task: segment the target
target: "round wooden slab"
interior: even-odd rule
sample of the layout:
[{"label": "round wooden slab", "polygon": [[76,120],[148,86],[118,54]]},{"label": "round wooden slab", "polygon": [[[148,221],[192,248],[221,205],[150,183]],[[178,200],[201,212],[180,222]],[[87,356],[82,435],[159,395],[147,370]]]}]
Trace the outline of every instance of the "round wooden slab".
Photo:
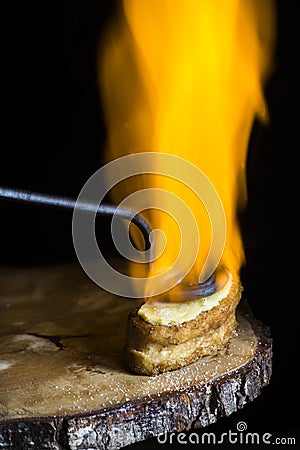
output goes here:
[{"label": "round wooden slab", "polygon": [[206,426],[217,421],[219,417],[229,415],[259,395],[262,387],[268,384],[271,374],[272,342],[267,329],[255,321],[242,300],[237,313],[239,327],[237,336],[232,339],[228,349],[213,357],[206,357],[182,369],[152,377],[133,374],[126,369],[123,358],[126,322],[129,311],[141,302],[117,297],[102,290],[83,273],[80,267],[74,264],[39,268],[13,269],[1,269],[0,276],[1,295],[0,303],[0,445],[10,448],[79,449],[115,449],[168,432]]}]

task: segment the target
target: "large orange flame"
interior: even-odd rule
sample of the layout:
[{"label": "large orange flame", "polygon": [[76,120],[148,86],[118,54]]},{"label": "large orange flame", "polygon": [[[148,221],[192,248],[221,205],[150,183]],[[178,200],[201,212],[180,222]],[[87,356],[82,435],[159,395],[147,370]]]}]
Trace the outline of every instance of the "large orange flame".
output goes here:
[{"label": "large orange flame", "polygon": [[[245,166],[249,138],[255,116],[265,119],[267,115],[263,92],[263,84],[271,67],[274,36],[274,13],[271,0],[123,0],[124,11],[110,29],[101,52],[99,68],[101,93],[108,125],[107,161],[124,155],[142,151],[165,152],[185,158],[201,169],[213,184],[222,202],[226,216],[227,232],[225,247],[220,264],[238,273],[244,261],[243,247],[237,218],[238,208],[246,204]],[[197,217],[201,239],[200,250],[195,264],[188,276],[188,282],[195,282],[206,259],[211,239],[211,225],[206,210],[190,191],[173,179],[151,175],[129,179],[122,187],[114,189],[113,196],[117,201],[137,189],[153,186],[168,190],[183,198]],[[156,260],[152,268],[152,273],[158,273],[171,264],[179,250],[180,233],[174,220],[167,214],[154,209],[144,212],[152,226],[163,230],[168,240],[168,244],[162,256]],[[195,243],[190,242],[191,249]]]}]

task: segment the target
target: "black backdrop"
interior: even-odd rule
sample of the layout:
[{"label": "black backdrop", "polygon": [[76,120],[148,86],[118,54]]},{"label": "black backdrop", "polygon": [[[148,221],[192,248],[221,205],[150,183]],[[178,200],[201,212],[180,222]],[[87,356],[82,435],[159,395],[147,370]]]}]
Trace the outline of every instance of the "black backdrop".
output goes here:
[{"label": "black backdrop", "polygon": [[[98,37],[111,17],[118,2],[99,0],[64,1],[58,6],[44,2],[12,4],[5,9],[6,30],[5,34],[2,71],[8,77],[2,85],[3,95],[7,99],[3,108],[0,184],[49,193],[76,197],[85,181],[102,165],[102,152],[105,139],[105,129],[96,81],[95,52]],[[245,293],[257,317],[270,327],[274,343],[274,362],[271,383],[254,402],[229,418],[223,419],[205,431],[227,432],[230,428],[234,431],[238,420],[247,421],[249,432],[271,432],[274,436],[294,436],[299,431],[293,406],[298,392],[296,363],[298,351],[297,306],[299,299],[296,269],[296,245],[299,229],[295,215],[297,206],[294,171],[299,144],[299,80],[297,72],[297,47],[299,53],[299,20],[297,16],[297,2],[277,0],[278,24],[275,71],[266,88],[266,96],[270,114],[270,124],[267,128],[255,123],[248,151],[248,206],[241,219],[246,252],[246,264],[242,272]],[[36,265],[76,260],[71,237],[71,212],[18,205],[1,201],[0,263],[5,266]],[[104,248],[109,248],[107,222],[100,223],[103,232],[100,239]],[[153,439],[142,446],[158,447],[157,439]]]}]

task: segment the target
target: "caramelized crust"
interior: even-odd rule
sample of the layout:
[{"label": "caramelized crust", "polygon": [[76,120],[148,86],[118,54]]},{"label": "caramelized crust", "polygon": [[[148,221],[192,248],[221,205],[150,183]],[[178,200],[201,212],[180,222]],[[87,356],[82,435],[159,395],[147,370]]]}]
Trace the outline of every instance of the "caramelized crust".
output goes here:
[{"label": "caramelized crust", "polygon": [[209,310],[201,312],[195,319],[180,324],[164,325],[157,325],[146,322],[138,314],[139,307],[132,311],[129,316],[127,326],[125,355],[127,366],[136,373],[148,375],[154,375],[179,368],[191,363],[203,356],[213,354],[226,347],[230,339],[234,335],[236,327],[235,310],[240,299],[242,289],[239,280],[234,279],[230,288],[229,294],[216,306]]}]

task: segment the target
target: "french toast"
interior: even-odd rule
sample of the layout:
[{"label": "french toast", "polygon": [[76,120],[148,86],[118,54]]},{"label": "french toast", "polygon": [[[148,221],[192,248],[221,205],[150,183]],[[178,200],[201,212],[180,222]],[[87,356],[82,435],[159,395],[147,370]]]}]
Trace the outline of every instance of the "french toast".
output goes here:
[{"label": "french toast", "polygon": [[183,302],[148,301],[140,307],[133,310],[129,315],[127,324],[125,354],[127,367],[133,372],[146,375],[155,375],[183,367],[206,355],[212,355],[225,348],[230,340],[236,333],[236,318],[235,311],[241,297],[242,288],[239,278],[229,274],[223,287],[207,297],[193,299]]}]

